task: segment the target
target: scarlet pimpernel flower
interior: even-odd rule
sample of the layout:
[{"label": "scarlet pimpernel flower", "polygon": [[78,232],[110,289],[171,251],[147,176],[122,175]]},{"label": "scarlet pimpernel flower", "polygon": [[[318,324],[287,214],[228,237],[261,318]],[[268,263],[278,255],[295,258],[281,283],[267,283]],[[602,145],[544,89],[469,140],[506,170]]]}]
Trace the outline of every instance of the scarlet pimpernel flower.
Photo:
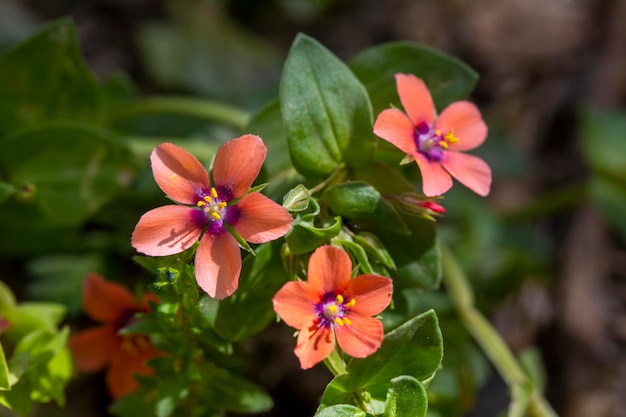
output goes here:
[{"label": "scarlet pimpernel flower", "polygon": [[135,379],[134,374],[149,375],[154,372],[145,362],[162,354],[150,342],[146,335],[136,333],[120,334],[122,329],[136,322],[138,313],[150,311],[150,302],[158,303],[157,295],[147,292],[137,303],[129,290],[118,284],[107,281],[95,273],[87,276],[83,284],[83,303],[86,313],[94,320],[100,322],[101,326],[85,330],[70,338],[69,345],[80,371],[85,372],[96,372],[106,367],[106,385],[112,397],[118,399],[135,391],[139,385]]},{"label": "scarlet pimpernel flower", "polygon": [[264,243],[284,236],[290,229],[293,219],[287,210],[259,192],[248,192],[258,174],[266,157],[266,148],[261,138],[253,135],[245,135],[227,142],[216,152],[213,167],[213,184],[202,164],[190,153],[171,143],[160,144],[151,154],[152,171],[156,182],[168,197],[182,205],[168,205],[151,210],[141,217],[132,235],[132,246],[140,252],[152,256],[164,256],[182,252],[200,240],[195,256],[195,275],[199,286],[212,297],[222,299],[230,295],[237,289],[241,266],[241,254],[237,240],[228,230],[229,226],[245,240],[252,243]]},{"label": "scarlet pimpernel flower", "polygon": [[394,108],[385,110],[379,114],[374,125],[374,133],[397,147],[415,160],[421,172],[423,193],[428,196],[442,195],[453,185],[451,176],[482,197],[489,194],[492,178],[490,167],[481,159],[475,156],[461,152],[476,148],[483,143],[487,135],[487,127],[475,105],[466,101],[455,102],[444,109],[438,117],[429,90],[421,79],[409,74],[395,74],[398,95],[406,113]]},{"label": "scarlet pimpernel flower", "polygon": [[351,279],[352,263],[346,252],[339,248],[330,246],[322,246],[311,255],[308,267],[308,281],[287,282],[277,293],[273,299],[274,310],[288,325],[299,330],[295,352],[303,369],[308,369],[328,357],[335,347],[335,337],[342,350],[351,356],[361,358],[369,356],[380,347],[384,334],[382,323],[372,316],[381,312],[390,304],[392,292],[392,281],[388,278],[370,274],[361,275]]}]

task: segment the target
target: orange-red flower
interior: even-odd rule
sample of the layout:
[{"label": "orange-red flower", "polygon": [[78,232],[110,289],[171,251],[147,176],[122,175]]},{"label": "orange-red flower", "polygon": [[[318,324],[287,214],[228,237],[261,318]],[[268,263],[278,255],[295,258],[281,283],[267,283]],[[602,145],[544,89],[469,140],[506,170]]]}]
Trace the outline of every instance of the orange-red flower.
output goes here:
[{"label": "orange-red flower", "polygon": [[335,336],[341,349],[351,356],[362,358],[370,355],[380,347],[384,334],[382,323],[378,319],[370,317],[383,311],[390,303],[392,292],[392,281],[388,278],[369,274],[361,275],[351,279],[352,263],[346,252],[336,247],[322,246],[311,255],[308,268],[308,282],[287,282],[277,293],[273,299],[274,310],[288,325],[299,330],[295,352],[303,369],[308,369],[326,358],[335,347]]},{"label": "orange-red flower", "polygon": [[492,178],[490,167],[481,158],[460,152],[476,148],[483,143],[487,135],[487,127],[475,105],[466,101],[458,101],[446,107],[438,117],[429,90],[421,79],[409,74],[396,74],[397,91],[407,115],[397,109],[387,109],[380,113],[374,125],[374,133],[397,147],[415,160],[421,172],[423,193],[428,196],[443,195],[452,185],[451,176],[479,195],[484,196],[489,194]]},{"label": "orange-red flower", "polygon": [[213,186],[204,167],[193,155],[170,143],[162,143],[151,154],[152,171],[156,182],[169,198],[183,205],[168,205],[151,210],[141,217],[132,235],[132,244],[138,251],[151,256],[171,255],[184,251],[200,240],[195,257],[195,276],[200,287],[212,297],[222,299],[230,295],[237,289],[241,266],[241,253],[236,239],[227,231],[227,224],[247,241],[253,243],[264,243],[284,236],[290,229],[293,219],[286,209],[260,193],[248,191],[260,171],[266,155],[266,148],[261,138],[253,135],[245,135],[223,144],[216,154],[213,166]]},{"label": "orange-red flower", "polygon": [[158,298],[152,293],[146,293],[138,303],[126,288],[118,284],[107,281],[97,274],[88,274],[83,284],[83,301],[84,309],[91,318],[101,323],[101,326],[83,331],[70,338],[69,345],[80,371],[85,372],[95,372],[107,367],[106,378],[107,387],[112,397],[118,399],[131,393],[137,389],[138,384],[134,377],[135,374],[150,375],[153,371],[145,362],[161,354],[150,342],[146,336],[141,334],[120,335],[120,331],[135,321],[137,313],[148,312],[150,308],[149,301],[158,302]]}]

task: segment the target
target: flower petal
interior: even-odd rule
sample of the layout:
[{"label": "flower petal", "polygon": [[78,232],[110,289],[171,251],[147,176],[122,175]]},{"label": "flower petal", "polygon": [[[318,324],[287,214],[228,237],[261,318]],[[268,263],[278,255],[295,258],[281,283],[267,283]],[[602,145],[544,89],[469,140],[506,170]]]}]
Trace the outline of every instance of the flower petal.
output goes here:
[{"label": "flower petal", "polygon": [[329,356],[334,348],[334,337],[330,327],[321,327],[315,325],[303,328],[298,335],[297,344],[294,350],[295,354],[299,358],[302,369],[309,369]]},{"label": "flower petal", "polygon": [[398,93],[401,102],[409,117],[413,123],[413,126],[417,126],[421,123],[426,123],[429,127],[432,126],[435,118],[435,109],[432,97],[428,89],[423,80],[411,74],[395,74]]},{"label": "flower petal", "polygon": [[138,251],[147,255],[154,256],[161,256],[170,255],[182,252],[192,246],[199,238],[202,229],[192,221],[192,213],[195,209],[183,206],[169,205],[150,210],[143,215],[136,226],[131,239],[132,246]]},{"label": "flower petal", "polygon": [[240,212],[240,216],[234,227],[237,232],[247,241],[254,243],[262,243],[274,240],[285,235],[289,230],[293,222],[293,218],[285,208],[263,195],[255,192],[245,195],[236,205]]},{"label": "flower petal", "polygon": [[136,390],[139,385],[135,378],[135,374],[150,375],[155,371],[146,364],[146,361],[156,356],[154,348],[148,347],[138,352],[130,352],[122,348],[112,360],[106,374],[106,381],[109,392],[114,399],[118,399],[130,394]]},{"label": "flower petal", "polygon": [[353,357],[362,358],[369,356],[373,353],[381,346],[384,334],[383,326],[380,320],[370,317],[366,317],[358,315],[347,315],[351,322],[351,325],[335,326],[335,334],[340,347],[348,354]]},{"label": "flower petal", "polygon": [[432,162],[428,160],[422,154],[416,154],[415,159],[419,167],[422,177],[422,185],[423,193],[427,196],[437,196],[443,194],[451,188],[452,184],[452,180],[450,176],[443,168],[439,162]]},{"label": "flower petal", "polygon": [[119,284],[105,280],[98,274],[92,273],[87,275],[83,283],[82,291],[84,308],[88,315],[95,320],[106,323],[110,323],[118,319],[129,311],[135,311],[135,299],[127,288]]},{"label": "flower petal", "polygon": [[412,154],[416,152],[416,146],[414,137],[415,131],[415,127],[409,118],[398,109],[386,109],[379,114],[374,124],[373,133],[394,145],[407,154]]},{"label": "flower petal", "polygon": [[219,299],[223,299],[234,293],[238,286],[238,281],[241,270],[241,255],[238,243],[230,233],[223,233],[216,236],[205,234],[202,238],[195,257],[195,269],[196,279],[200,287],[212,297]]},{"label": "flower petal", "polygon": [[272,300],[274,310],[286,324],[297,329],[302,329],[310,325],[317,318],[316,305],[320,300],[323,295],[318,293],[306,282],[296,282],[292,281],[285,284],[276,294]]},{"label": "flower petal", "polygon": [[221,186],[230,189],[234,198],[241,196],[249,189],[259,173],[266,156],[267,149],[261,138],[258,136],[248,134],[224,143],[218,150],[216,154],[213,166],[213,176],[216,186]]},{"label": "flower petal", "polygon": [[482,196],[488,196],[492,180],[491,168],[481,159],[473,155],[457,152],[447,152],[444,158],[441,162],[444,168],[454,177],[460,182],[471,190]]},{"label": "flower petal", "polygon": [[479,110],[474,104],[466,101],[460,101],[451,104],[443,110],[436,123],[436,128],[440,130],[444,133],[452,131],[459,141],[449,145],[449,150],[457,151],[461,151],[473,149],[482,144],[486,139],[488,130]]},{"label": "flower petal", "polygon": [[196,203],[199,190],[210,187],[210,183],[208,175],[202,164],[191,154],[176,145],[169,143],[162,143],[155,148],[151,155],[151,162],[154,179],[162,190],[173,200],[185,204],[192,204]]},{"label": "flower petal", "polygon": [[322,295],[330,293],[337,293],[342,292],[349,282],[351,277],[352,265],[351,261],[347,253],[342,249],[335,247],[326,245],[318,248],[310,257],[308,268],[308,282],[317,293]]},{"label": "flower petal", "polygon": [[376,275],[367,274],[361,275],[351,280],[343,293],[344,299],[347,301],[354,297],[356,304],[349,311],[365,316],[370,316],[378,314],[382,311],[390,304],[393,287],[391,279]]},{"label": "flower petal", "polygon": [[116,334],[115,329],[111,326],[103,326],[95,328],[87,329],[71,337],[68,343],[76,362],[78,369],[82,372],[95,372],[104,368],[120,347],[120,341]]}]

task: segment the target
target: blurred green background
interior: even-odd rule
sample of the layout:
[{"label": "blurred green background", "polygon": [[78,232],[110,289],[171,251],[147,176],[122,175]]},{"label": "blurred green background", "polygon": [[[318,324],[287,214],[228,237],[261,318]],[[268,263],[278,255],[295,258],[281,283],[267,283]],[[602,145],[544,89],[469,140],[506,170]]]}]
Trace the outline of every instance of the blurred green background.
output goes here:
[{"label": "blurred green background", "polygon": [[[105,182],[70,211],[53,207],[55,225],[28,208],[28,183],[15,196],[0,187],[0,275],[21,300],[56,301],[68,306],[70,324],[86,324],[80,306],[80,284],[86,272],[95,271],[129,285],[145,285],[146,277],[132,261],[129,237],[142,212],[166,201],[152,180],[146,158],[155,144],[166,140],[184,144],[206,164],[219,143],[238,135],[238,128],[178,114],[131,114],[115,111],[134,97],[158,95],[188,96],[222,101],[242,110],[234,115],[243,119],[277,96],[281,69],[289,47],[298,31],[311,35],[345,61],[370,45],[403,39],[432,46],[465,61],[481,75],[471,100],[479,105],[490,128],[489,140],[478,152],[494,169],[492,194],[484,200],[457,186],[442,201],[448,212],[440,222],[442,238],[460,259],[477,292],[477,302],[515,352],[547,376],[547,396],[562,417],[622,417],[626,376],[626,175],[626,34],[622,21],[626,13],[626,2],[607,0],[542,1],[538,0],[389,0],[278,0],[182,1],[130,0],[70,1],[2,0],[0,4],[0,51],[6,50],[57,18],[70,17],[77,27],[78,50],[96,79],[84,78],[81,88],[93,88],[104,119],[89,112],[93,105],[83,93],[76,117],[97,121],[108,130],[87,132],[112,148],[111,159],[102,163],[117,175],[115,186]],[[446,384],[446,378],[460,378],[442,371],[438,377],[441,387],[462,387],[460,391],[439,390],[430,405],[442,415],[495,416],[506,404],[506,389],[459,325],[446,303],[433,296],[424,302],[437,308],[447,335],[445,364],[465,371],[467,383]],[[264,365],[250,372],[275,398],[276,408],[266,415],[311,415],[329,375],[319,368],[304,374],[293,357],[291,333],[272,326],[244,347]],[[0,151],[0,181],[24,167],[45,165],[37,173],[51,176],[70,164],[61,147],[53,162],[38,159],[37,128],[7,135],[8,131],[37,112],[28,108],[12,118],[12,103],[0,97],[0,136],[5,136]],[[101,378],[94,376],[70,384],[67,410],[37,409],[34,416],[101,416],[107,402]],[[83,74],[84,68],[70,68],[52,60],[32,60],[43,80],[48,74]],[[0,96],[10,97],[13,81],[9,59],[0,73]],[[14,155],[6,143],[23,140],[26,134],[33,148]],[[88,134],[58,125],[58,135],[69,142]],[[114,146],[119,137],[131,144],[132,155]],[[47,111],[63,113],[63,102],[49,102]],[[72,93],[63,85],[49,97]]]}]

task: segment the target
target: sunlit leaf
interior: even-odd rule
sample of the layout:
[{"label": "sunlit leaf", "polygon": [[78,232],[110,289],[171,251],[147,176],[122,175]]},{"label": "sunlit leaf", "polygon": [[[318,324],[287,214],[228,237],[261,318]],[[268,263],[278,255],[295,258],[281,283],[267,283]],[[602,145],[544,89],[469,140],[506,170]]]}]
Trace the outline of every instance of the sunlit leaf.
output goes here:
[{"label": "sunlit leaf", "polygon": [[295,168],[306,177],[321,177],[329,175],[342,163],[358,166],[370,160],[374,138],[371,131],[373,119],[371,105],[365,88],[346,66],[328,50],[316,41],[306,35],[300,34],[293,43],[284,67],[280,88],[280,104],[292,162]]}]

